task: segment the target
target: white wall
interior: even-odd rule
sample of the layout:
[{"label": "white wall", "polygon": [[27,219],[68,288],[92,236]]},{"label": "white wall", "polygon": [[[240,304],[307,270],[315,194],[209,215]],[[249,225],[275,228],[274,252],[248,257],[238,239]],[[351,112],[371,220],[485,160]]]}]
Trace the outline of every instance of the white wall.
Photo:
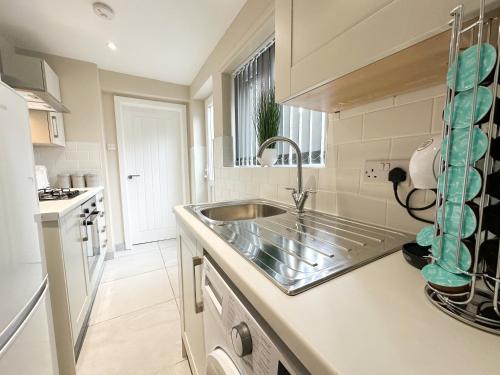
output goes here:
[{"label": "white wall", "polygon": [[100,184],[104,186],[104,167],[103,163],[100,143],[96,142],[78,142],[68,141],[65,148],[57,147],[52,147],[34,146],[35,163],[47,166],[50,185],[53,187],[58,187],[57,179],[57,175],[64,173],[71,174],[76,172],[84,174],[88,173],[97,174],[100,179]]},{"label": "white wall", "polygon": [[[441,132],[441,115],[444,104],[444,85],[385,99],[329,116],[327,160],[325,168],[304,168],[305,187],[319,191],[307,202],[310,208],[364,221],[416,233],[424,224],[409,217],[405,210],[398,206],[394,198],[391,183],[364,183],[362,175],[362,170],[365,160],[380,159],[409,159],[415,148],[430,136]],[[223,167],[222,158],[222,136],[215,139],[215,178],[216,200],[222,200],[257,197],[272,199],[293,204],[289,191],[284,187],[296,185],[296,169],[284,167],[264,168],[245,168]],[[412,203],[417,206],[432,202],[434,194],[421,192]],[[400,189],[400,195],[404,197],[411,187],[407,184]],[[432,218],[434,213],[430,211],[420,216]]]}]

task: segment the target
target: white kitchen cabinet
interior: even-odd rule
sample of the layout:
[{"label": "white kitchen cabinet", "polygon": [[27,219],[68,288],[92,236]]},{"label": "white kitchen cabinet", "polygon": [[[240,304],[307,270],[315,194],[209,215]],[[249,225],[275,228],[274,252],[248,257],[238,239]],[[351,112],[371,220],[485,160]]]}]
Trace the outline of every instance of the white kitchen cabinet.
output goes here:
[{"label": "white kitchen cabinet", "polygon": [[[456,0],[366,0],[342,1],[320,0],[276,0],[275,20],[276,30],[276,94],[278,101],[283,102],[290,98],[310,90],[320,85],[337,79],[372,63],[395,53],[448,29],[449,11],[458,4]],[[479,7],[479,0],[463,0],[467,18],[470,18]],[[494,4],[491,0],[486,4]]]},{"label": "white kitchen cabinet", "polygon": [[66,277],[66,284],[71,318],[72,330],[74,332],[73,341],[74,346],[76,343],[77,337],[84,323],[86,316],[88,301],[88,274],[86,256],[82,248],[81,241],[81,227],[80,208],[79,206],[61,219],[61,235],[64,260],[64,265]]},{"label": "white kitchen cabinet", "polygon": [[65,147],[65,139],[64,122],[62,113],[56,112],[50,112],[38,110],[30,110],[30,124],[33,144],[41,146],[58,146]]},{"label": "white kitchen cabinet", "polygon": [[101,253],[105,253],[107,251],[108,241],[107,235],[106,218],[105,211],[104,194],[101,190],[96,196],[96,207],[99,212],[99,215],[97,219],[98,231],[99,231],[100,249]]},{"label": "white kitchen cabinet", "polygon": [[204,341],[203,316],[203,308],[201,292],[201,271],[202,249],[198,249],[197,241],[190,236],[181,228],[178,229],[178,249],[180,264],[180,280],[182,311],[182,337],[184,346],[194,374],[199,375],[205,374],[205,361],[206,357]]}]

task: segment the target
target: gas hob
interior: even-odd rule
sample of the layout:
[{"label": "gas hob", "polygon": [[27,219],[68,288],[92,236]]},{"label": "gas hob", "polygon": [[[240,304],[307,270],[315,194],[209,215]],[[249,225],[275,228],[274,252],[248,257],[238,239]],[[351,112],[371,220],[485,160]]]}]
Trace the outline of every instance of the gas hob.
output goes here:
[{"label": "gas hob", "polygon": [[79,190],[74,190],[67,188],[46,188],[44,189],[40,189],[38,192],[39,201],[65,200],[73,198],[77,196],[83,192]]}]

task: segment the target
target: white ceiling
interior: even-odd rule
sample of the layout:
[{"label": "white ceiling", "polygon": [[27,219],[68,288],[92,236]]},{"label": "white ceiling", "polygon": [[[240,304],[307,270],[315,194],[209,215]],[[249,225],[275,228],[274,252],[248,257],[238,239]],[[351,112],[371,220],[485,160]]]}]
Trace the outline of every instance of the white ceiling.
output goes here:
[{"label": "white ceiling", "polygon": [[[245,0],[108,0],[104,1],[115,10],[115,18],[110,21],[102,20],[93,13],[92,0],[0,0],[0,33],[15,43],[19,47],[92,62],[104,69],[181,84],[190,84],[201,67],[245,2]],[[108,41],[113,41],[118,49],[112,52],[106,45]]]}]

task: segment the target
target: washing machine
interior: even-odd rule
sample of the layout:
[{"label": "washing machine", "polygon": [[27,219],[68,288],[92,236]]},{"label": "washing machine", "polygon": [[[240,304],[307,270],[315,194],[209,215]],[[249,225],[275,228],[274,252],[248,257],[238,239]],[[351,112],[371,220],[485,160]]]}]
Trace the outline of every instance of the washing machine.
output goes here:
[{"label": "washing machine", "polygon": [[206,363],[208,375],[308,375],[309,373],[263,320],[210,257],[205,255],[203,263],[202,283],[204,306],[204,324],[205,342],[207,357]]}]

